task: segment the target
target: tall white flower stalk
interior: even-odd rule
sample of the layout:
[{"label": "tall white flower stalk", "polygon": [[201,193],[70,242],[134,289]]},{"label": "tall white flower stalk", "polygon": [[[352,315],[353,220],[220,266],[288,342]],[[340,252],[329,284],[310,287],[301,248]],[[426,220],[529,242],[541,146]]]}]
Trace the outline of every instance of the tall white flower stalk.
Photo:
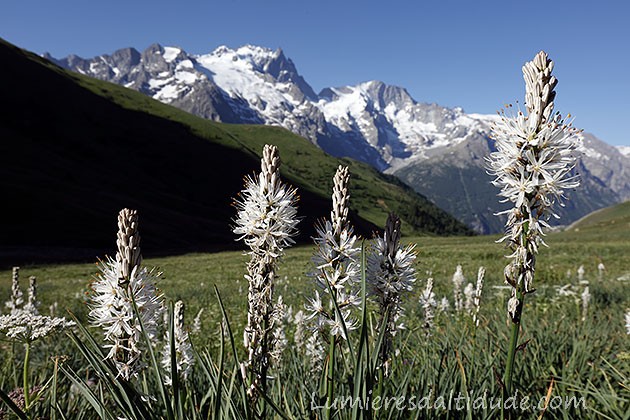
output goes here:
[{"label": "tall white flower stalk", "polygon": [[248,282],[248,311],[247,324],[244,331],[244,344],[248,353],[246,362],[240,368],[248,385],[248,392],[252,405],[256,404],[261,392],[265,392],[268,371],[273,347],[274,309],[273,292],[278,263],[286,248],[294,243],[293,237],[297,234],[297,190],[288,186],[280,180],[280,160],[277,148],[271,145],[265,145],[261,162],[261,171],[258,175],[245,178],[245,187],[236,201],[237,215],[233,231],[249,248],[250,259],[245,277]]},{"label": "tall white flower stalk", "polygon": [[598,278],[600,281],[602,280],[605,273],[606,269],[605,265],[601,262],[600,262],[597,267],[598,271]]},{"label": "tall white flower stalk", "polygon": [[478,271],[477,281],[474,293],[473,301],[472,316],[473,321],[476,327],[480,326],[479,325],[479,314],[485,274],[485,267],[480,267]]},{"label": "tall white flower stalk", "polygon": [[585,270],[583,265],[580,265],[576,272],[577,272],[578,278],[578,280],[581,284],[584,280],[584,278]]},{"label": "tall white flower stalk", "polygon": [[[357,259],[360,249],[355,246],[357,239],[348,220],[348,204],[350,196],[348,190],[349,173],[347,167],[339,166],[333,180],[333,186],[331,219],[323,221],[316,226],[317,235],[314,239],[316,250],[312,259],[315,269],[311,274],[324,297],[328,296],[328,301],[323,303],[319,291],[315,291],[315,296],[306,307],[310,311],[309,319],[315,319],[315,329],[325,337],[331,336],[336,340],[340,338],[347,339],[346,333],[358,327],[356,319],[352,316],[352,311],[360,306],[359,287],[359,277],[360,271]],[[335,309],[334,301],[338,305],[339,313]]]},{"label": "tall white flower stalk", "polygon": [[505,280],[512,288],[512,295],[508,302],[508,311],[512,329],[505,379],[505,390],[509,396],[512,391],[512,373],[525,293],[533,292],[534,271],[539,245],[543,244],[543,229],[548,226],[548,218],[557,216],[552,209],[555,204],[562,204],[565,190],[576,188],[579,183],[572,171],[576,163],[575,150],[577,146],[575,129],[565,123],[559,113],[554,113],[555,86],[558,80],[551,74],[554,64],[543,50],[532,60],[524,65],[522,69],[526,87],[525,100],[527,115],[520,111],[514,116],[506,116],[504,112],[493,128],[496,150],[489,158],[490,175],[496,176],[493,184],[501,189],[499,195],[503,197],[503,201],[512,203],[513,207],[503,213],[507,215],[506,234],[503,240],[507,240],[512,253],[509,257],[512,261],[505,267]]},{"label": "tall white flower stalk", "polygon": [[[110,349],[106,357],[113,362],[121,378],[128,380],[136,376],[144,366],[142,356],[144,350],[141,323],[150,339],[156,339],[158,323],[163,312],[163,297],[156,287],[156,282],[161,274],[154,269],[149,270],[141,266],[142,259],[140,247],[140,236],[138,230],[138,215],[135,210],[123,209],[118,214],[117,252],[115,259],[109,257],[99,264],[100,271],[92,285],[93,292],[90,299],[90,320],[94,325],[103,329],[105,340],[109,343],[105,347]],[[134,302],[137,310],[134,312]]]},{"label": "tall white flower stalk", "polygon": [[162,365],[166,373],[164,380],[166,385],[172,385],[173,376],[172,369],[172,350],[175,349],[175,362],[179,380],[183,381],[187,381],[194,362],[194,358],[188,332],[185,328],[184,320],[185,304],[180,300],[175,303],[173,310],[173,340],[171,340],[170,320],[166,324],[165,345],[162,357]]},{"label": "tall white flower stalk", "polygon": [[391,368],[390,354],[393,346],[393,338],[402,325],[397,323],[402,314],[401,302],[405,294],[412,291],[415,280],[415,271],[413,266],[416,256],[414,243],[403,247],[400,242],[401,236],[401,222],[399,217],[392,212],[387,219],[383,236],[375,238],[368,255],[367,268],[367,281],[370,295],[376,300],[379,310],[379,328],[384,327],[383,341],[380,353],[380,365],[387,377]]},{"label": "tall white flower stalk", "polygon": [[473,308],[474,306],[474,302],[475,288],[472,283],[467,283],[466,288],[465,286],[463,294],[464,296],[464,303],[463,307],[467,313],[472,315]]},{"label": "tall white flower stalk", "polygon": [[454,308],[456,312],[460,312],[464,309],[464,305],[463,292],[462,288],[465,282],[465,279],[461,265],[457,265],[456,270],[452,278],[454,299]]},{"label": "tall white flower stalk", "polygon": [[591,295],[588,286],[586,286],[583,291],[581,295],[582,316],[582,320],[583,322],[586,320],[588,311],[589,304],[591,299]]},{"label": "tall white flower stalk", "polygon": [[25,303],[24,299],[23,294],[19,285],[19,267],[12,267],[12,279],[11,296],[10,300],[5,302],[5,306],[9,309],[12,314],[17,312],[22,309]]},{"label": "tall white flower stalk", "polygon": [[283,301],[283,297],[279,296],[274,309],[273,317],[274,321],[273,338],[272,342],[273,346],[270,353],[272,358],[273,366],[278,367],[282,365],[283,356],[288,344],[288,340],[286,334],[286,326],[290,321],[291,314],[290,309]]},{"label": "tall white flower stalk", "polygon": [[[435,310],[438,306],[435,293],[433,291],[434,282],[433,278],[428,278],[425,288],[422,292],[419,300],[424,312],[424,321],[422,326],[425,331],[426,336],[430,336],[434,325]],[[445,297],[442,302],[442,306],[444,306],[446,301],[446,306],[448,306],[448,301]],[[448,309],[441,309],[442,311],[446,311]]]},{"label": "tall white flower stalk", "polygon": [[41,304],[37,297],[37,281],[36,276],[29,276],[29,287],[27,291],[27,301],[25,305],[24,304],[24,309],[34,314],[35,315],[39,315],[39,311],[38,309]]},{"label": "tall white flower stalk", "polygon": [[[332,208],[330,220],[325,220],[316,226],[317,235],[314,239],[316,250],[312,259],[315,269],[311,274],[326,300],[323,304],[319,291],[315,290],[315,296],[305,308],[310,312],[308,319],[314,321],[314,338],[309,341],[312,351],[318,348],[317,341],[320,337],[328,343],[328,369],[326,387],[328,400],[332,403],[334,383],[335,351],[337,343],[342,339],[348,340],[347,334],[359,326],[351,312],[360,306],[359,287],[360,268],[357,259],[360,249],[354,245],[357,239],[348,220],[349,202],[350,195],[348,189],[349,174],[347,167],[339,166],[333,179]],[[328,410],[326,416],[331,415]]]},{"label": "tall white flower stalk", "polygon": [[204,310],[204,308],[201,308],[198,312],[193,321],[192,332],[194,334],[199,334],[201,331],[202,326],[202,322],[201,318]]}]

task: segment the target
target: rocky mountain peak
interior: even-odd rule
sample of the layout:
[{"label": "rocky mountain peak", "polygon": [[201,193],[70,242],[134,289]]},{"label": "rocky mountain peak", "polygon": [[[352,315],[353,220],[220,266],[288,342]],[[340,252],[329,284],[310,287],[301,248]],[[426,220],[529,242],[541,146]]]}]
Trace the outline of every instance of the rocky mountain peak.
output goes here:
[{"label": "rocky mountain peak", "polygon": [[[246,45],[234,49],[223,45],[206,55],[190,55],[180,48],[154,44],[141,53],[131,48],[87,60],[74,55],[54,62],[83,74],[121,84],[202,117],[225,122],[278,125],[305,137],[332,155],[352,157],[395,175],[480,232],[496,232],[501,230],[501,222],[492,214],[499,209],[496,189],[489,184],[484,158],[494,146],[490,136],[492,123],[499,117],[495,115],[467,114],[462,108],[452,108],[416,101],[405,88],[373,80],[350,86],[325,88],[317,95],[299,73],[294,63],[282,50]],[[569,222],[596,208],[630,197],[630,149],[609,147],[593,136],[584,135],[580,171],[585,180],[582,189],[585,199],[580,198],[564,210],[563,222]]]}]

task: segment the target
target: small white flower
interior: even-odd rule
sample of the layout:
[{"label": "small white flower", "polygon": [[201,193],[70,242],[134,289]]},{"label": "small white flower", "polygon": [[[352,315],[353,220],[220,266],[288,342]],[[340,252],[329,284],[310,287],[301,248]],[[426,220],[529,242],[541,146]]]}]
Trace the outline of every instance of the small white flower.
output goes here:
[{"label": "small white flower", "polygon": [[581,294],[582,308],[582,321],[585,321],[586,319],[589,303],[591,299],[591,295],[589,291],[589,286],[585,287],[583,293]]},{"label": "small white flower", "polygon": [[478,276],[474,295],[473,304],[473,322],[475,323],[475,327],[479,325],[479,320],[478,316],[480,308],[481,298],[483,287],[485,272],[485,267],[480,267],[478,271]]},{"label": "small white flower", "polygon": [[276,367],[281,366],[283,354],[288,345],[288,341],[285,330],[286,326],[289,322],[290,314],[286,304],[284,304],[282,296],[279,296],[272,315],[272,322],[273,326],[272,333],[272,338],[270,355]]},{"label": "small white flower", "polygon": [[456,312],[460,312],[463,308],[462,287],[465,282],[465,280],[462,269],[461,265],[457,265],[456,270],[453,276],[452,280],[453,284],[454,302],[454,307]]},{"label": "small white flower", "polygon": [[12,289],[11,299],[5,303],[5,306],[13,313],[23,309],[24,301],[23,294],[19,285],[19,267],[13,267],[12,272]]},{"label": "small white flower", "polygon": [[578,281],[582,282],[584,278],[585,270],[583,265],[580,265],[578,269],[577,268]]},{"label": "small white flower", "polygon": [[625,315],[626,330],[628,335],[630,335],[630,310],[628,310]]},{"label": "small white flower", "polygon": [[296,326],[294,336],[294,341],[295,345],[298,349],[302,349],[305,344],[305,339],[306,331],[305,327],[306,323],[306,317],[303,311],[299,310],[300,311],[296,312],[293,318],[293,322]]},{"label": "small white flower", "polygon": [[32,342],[69,327],[75,325],[74,321],[69,321],[64,318],[44,316],[35,314],[29,311],[21,309],[17,309],[10,314],[0,316],[0,331],[4,332],[8,338],[11,338],[21,342],[27,343]]},{"label": "small white flower", "polygon": [[508,300],[507,310],[511,317],[514,318],[519,301],[516,297],[517,296],[513,296]]},{"label": "small white flower", "polygon": [[[424,311],[424,320],[423,327],[428,336],[433,327],[433,320],[435,315],[434,310],[437,306],[437,304],[433,290],[433,278],[429,278],[427,281],[427,285],[421,294],[419,301]],[[446,307],[448,307],[448,301],[445,297],[442,301],[442,306],[446,301]],[[441,305],[440,310],[444,311],[448,309],[444,309]]]},{"label": "small white flower", "polygon": [[58,302],[56,301],[51,305],[49,306],[49,310],[51,318],[52,316],[53,318],[58,311]]},{"label": "small white flower", "polygon": [[575,291],[572,290],[572,284],[566,284],[566,285],[559,287],[556,286],[558,295],[561,296],[574,296],[576,295]]},{"label": "small white flower", "polygon": [[201,317],[204,310],[204,308],[201,308],[198,312],[193,321],[192,334],[196,334],[200,333],[202,325],[201,324]]},{"label": "small white flower", "polygon": [[467,312],[472,314],[473,307],[474,303],[474,299],[475,289],[472,283],[468,283],[464,289],[463,293],[465,298],[464,303],[464,308]]},{"label": "small white flower", "polygon": [[310,362],[311,372],[316,376],[321,371],[323,364],[324,350],[318,333],[314,331],[307,339],[305,346],[305,353],[307,358]]},{"label": "small white flower", "polygon": [[[191,345],[188,334],[184,326],[184,305],[182,300],[175,302],[173,316],[174,343],[176,366],[180,380],[186,381],[194,364],[194,359]],[[166,374],[164,380],[166,385],[172,385],[171,358],[171,353],[170,320],[166,324],[165,345],[162,360],[162,365]]]},{"label": "small white flower", "polygon": [[448,312],[450,309],[450,304],[449,300],[445,297],[444,296],[441,300],[438,308],[440,312]]},{"label": "small white flower", "polygon": [[41,304],[37,297],[37,282],[35,276],[31,276],[29,279],[29,287],[27,293],[27,301],[23,308],[28,311],[36,315],[40,314],[38,309]]}]

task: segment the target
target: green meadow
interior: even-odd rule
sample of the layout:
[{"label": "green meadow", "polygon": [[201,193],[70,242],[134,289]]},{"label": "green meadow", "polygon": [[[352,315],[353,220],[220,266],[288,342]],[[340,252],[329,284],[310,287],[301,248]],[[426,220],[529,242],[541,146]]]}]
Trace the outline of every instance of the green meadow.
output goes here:
[{"label": "green meadow", "polygon": [[[534,293],[526,297],[519,351],[516,357],[515,384],[521,398],[526,397],[542,405],[520,411],[519,418],[629,418],[630,339],[623,319],[629,305],[630,204],[626,203],[580,221],[567,230],[546,235],[547,248],[542,249],[538,258]],[[406,329],[395,338],[396,353],[392,374],[382,391],[384,396],[404,398],[406,406],[377,407],[376,418],[498,418],[497,409],[481,403],[499,395],[509,332],[506,314],[507,291],[502,276],[506,251],[498,236],[448,237],[421,236],[404,238],[405,242],[417,243],[416,284],[404,304]],[[190,335],[199,356],[187,394],[191,418],[240,417],[236,388],[232,384],[236,360],[229,348],[229,335],[219,333],[224,320],[214,287],[218,289],[230,325],[238,358],[243,358],[242,333],[246,318],[247,283],[243,277],[248,256],[239,251],[145,259],[143,264],[163,271],[159,286],[168,300],[184,300],[188,326],[201,308],[201,331]],[[278,410],[266,413],[271,418],[319,418],[317,376],[310,368],[302,347],[294,341],[295,326],[289,319],[285,325],[288,343],[281,368],[273,369],[270,395]],[[98,268],[93,264],[21,266],[20,275],[24,286],[29,276],[37,276],[42,313],[47,314],[49,306],[57,302],[57,316],[69,316],[69,310],[81,321],[86,321],[89,285]],[[481,303],[479,327],[475,327],[467,313],[437,312],[432,331],[422,329],[424,313],[418,299],[428,277],[434,278],[436,298],[453,298],[452,276],[457,265],[461,265],[467,281],[474,283],[479,266],[487,268]],[[289,250],[283,260],[275,284],[275,296],[281,295],[293,314],[302,309],[315,290],[309,274],[314,246],[302,245]],[[75,347],[61,334],[34,344],[33,384],[45,384],[54,372],[54,356],[64,356],[64,363],[84,375],[91,376]],[[7,391],[20,386],[22,348],[3,340],[0,388]],[[71,392],[57,397],[56,403],[77,418],[94,418],[92,407]],[[222,376],[226,390],[202,401],[193,396],[215,382]],[[452,390],[471,404],[460,410],[442,407]],[[0,297],[10,298],[11,271],[0,271]],[[35,408],[42,416],[51,413],[50,398],[47,393]],[[352,375],[339,378],[338,393],[351,392]],[[375,305],[367,303],[367,318],[370,330],[376,330]],[[591,298],[585,311],[581,296],[588,285]],[[57,386],[69,391],[72,387],[66,378],[61,377]],[[338,418],[352,418],[351,410],[338,410]],[[573,397],[574,407],[560,407],[560,402]],[[223,373],[219,375],[218,360],[222,355]],[[98,342],[99,330],[88,328]],[[584,271],[581,282],[577,271],[582,265]]]}]

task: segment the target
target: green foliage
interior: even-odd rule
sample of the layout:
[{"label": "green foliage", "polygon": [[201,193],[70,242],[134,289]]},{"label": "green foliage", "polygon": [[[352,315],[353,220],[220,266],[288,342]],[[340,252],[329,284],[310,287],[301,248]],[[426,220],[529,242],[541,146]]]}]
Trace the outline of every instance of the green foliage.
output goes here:
[{"label": "green foliage", "polygon": [[[503,246],[492,241],[497,237],[413,238],[419,245],[419,279],[413,296],[405,303],[407,329],[396,337],[397,356],[393,358],[392,375],[379,382],[377,359],[379,340],[371,303],[367,301],[361,328],[355,332],[349,346],[338,348],[335,367],[334,394],[343,398],[331,412],[333,418],[496,418],[497,408],[450,411],[441,407],[441,401],[455,405],[459,393],[473,402],[501,395],[500,377],[504,368],[508,337],[505,309],[508,291],[502,288]],[[183,299],[187,305],[187,319],[192,319],[199,309],[204,308],[201,332],[194,336],[196,366],[187,384],[181,384],[176,403],[174,391],[166,387],[162,394],[157,368],[149,361],[149,370],[136,382],[123,385],[103,360],[98,330],[81,328],[72,335],[73,341],[44,339],[32,347],[31,382],[34,386],[48,383],[58,369],[58,377],[32,405],[30,415],[77,419],[112,416],[169,418],[167,406],[171,406],[174,418],[251,418],[238,366],[244,355],[240,335],[245,322],[246,283],[242,276],[247,257],[237,252],[209,253],[146,260],[147,265],[158,265],[166,274],[160,285],[169,299]],[[628,418],[630,365],[623,317],[629,297],[627,285],[630,269],[623,261],[630,245],[622,238],[597,229],[555,233],[546,238],[551,248],[542,250],[538,262],[537,291],[528,297],[514,378],[517,392],[538,404],[550,392],[550,404],[566,397],[584,398],[586,409],[579,406],[561,410],[549,405],[543,418]],[[311,368],[303,349],[289,345],[280,368],[272,371],[266,411],[269,418],[323,418],[325,400],[320,383],[326,378]],[[434,277],[437,298],[452,296],[451,277],[457,263],[471,282],[479,264],[487,267],[486,285],[482,296],[481,325],[476,329],[467,314],[438,313],[430,337],[422,329],[422,311],[417,299],[428,273]],[[21,273],[38,275],[43,310],[54,301],[76,310],[79,320],[85,321],[84,292],[95,267],[86,265],[24,266]],[[312,247],[290,249],[280,269],[275,289],[295,311],[302,308],[313,286],[306,276]],[[22,348],[3,340],[0,381],[4,396],[19,386],[23,357]],[[579,295],[584,287],[577,281],[576,268],[584,264],[592,298],[584,323]],[[0,296],[9,296],[11,272],[0,271]],[[519,413],[520,418],[538,418],[543,409]],[[575,295],[560,296],[557,289],[568,284]],[[395,406],[402,395],[409,406],[401,411]],[[607,271],[599,278],[597,263],[604,262]],[[372,402],[371,410],[351,401]],[[290,343],[294,333],[290,325],[287,333]],[[212,291],[215,283],[222,294]]]}]

